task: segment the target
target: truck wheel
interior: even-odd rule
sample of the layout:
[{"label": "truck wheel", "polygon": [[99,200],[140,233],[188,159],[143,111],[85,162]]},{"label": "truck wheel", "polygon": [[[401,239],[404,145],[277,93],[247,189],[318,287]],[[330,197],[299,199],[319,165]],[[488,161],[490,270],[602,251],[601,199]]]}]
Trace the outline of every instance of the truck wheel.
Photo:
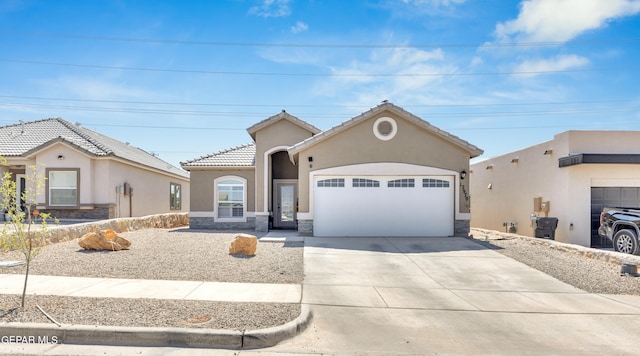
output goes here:
[{"label": "truck wheel", "polygon": [[638,254],[638,242],[635,234],[632,230],[624,229],[617,232],[614,237],[613,242],[614,250],[620,252],[630,254]]}]

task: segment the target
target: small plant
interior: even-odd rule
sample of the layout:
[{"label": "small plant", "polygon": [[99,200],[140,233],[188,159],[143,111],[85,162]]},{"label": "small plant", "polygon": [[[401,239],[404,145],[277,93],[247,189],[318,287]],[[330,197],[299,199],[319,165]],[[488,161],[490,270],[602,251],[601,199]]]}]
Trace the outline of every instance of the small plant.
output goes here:
[{"label": "small plant", "polygon": [[[0,191],[1,200],[0,211],[4,211],[8,221],[4,223],[0,235],[0,251],[18,251],[23,255],[25,264],[25,275],[20,308],[24,308],[30,265],[32,260],[39,254],[48,230],[47,220],[50,219],[50,215],[36,210],[38,194],[44,191],[45,178],[40,166],[27,166],[25,180],[27,185],[18,198],[16,182],[9,171],[5,172],[1,178]],[[6,166],[6,160],[0,156],[0,165]]]}]

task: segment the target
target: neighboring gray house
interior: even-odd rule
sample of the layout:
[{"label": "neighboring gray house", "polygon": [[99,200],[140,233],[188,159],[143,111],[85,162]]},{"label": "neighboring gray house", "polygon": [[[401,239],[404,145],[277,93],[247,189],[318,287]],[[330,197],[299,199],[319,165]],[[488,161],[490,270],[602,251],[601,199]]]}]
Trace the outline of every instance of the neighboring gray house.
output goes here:
[{"label": "neighboring gray house", "polygon": [[284,111],[247,128],[253,143],[247,144],[181,163],[182,167],[191,173],[191,193],[190,222],[192,228],[245,228],[266,231],[272,228],[297,229],[302,233],[320,236],[466,236],[469,230],[470,211],[468,179],[464,178],[469,169],[469,160],[483,153],[479,148],[430,124],[418,117],[391,103],[384,102],[370,110],[325,131],[319,129]]},{"label": "neighboring gray house", "polygon": [[599,216],[604,206],[640,207],[640,131],[592,131],[570,130],[555,135],[552,140],[475,163],[471,167],[470,183],[473,195],[472,208],[474,212],[472,223],[474,227],[505,231],[511,230],[523,235],[535,236],[535,221],[536,217],[549,217],[558,218],[558,225],[555,231],[555,240],[590,247],[601,247],[605,241],[598,236]]},{"label": "neighboring gray house", "polygon": [[161,213],[189,211],[189,177],[188,173],[141,149],[106,136],[97,132],[59,118],[53,118],[0,127],[0,155],[6,158],[8,166],[0,166],[0,173],[10,172],[17,182],[17,196],[26,186],[25,175],[32,166],[41,166],[46,178],[46,189],[38,198],[38,209],[60,219],[105,219],[119,217],[142,216]]}]

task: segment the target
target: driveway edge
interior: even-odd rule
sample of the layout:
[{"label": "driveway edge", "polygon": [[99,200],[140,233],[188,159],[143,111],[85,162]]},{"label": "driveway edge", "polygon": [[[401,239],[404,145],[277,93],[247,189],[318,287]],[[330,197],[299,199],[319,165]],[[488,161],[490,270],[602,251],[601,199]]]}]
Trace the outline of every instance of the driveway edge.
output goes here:
[{"label": "driveway edge", "polygon": [[228,349],[259,348],[272,346],[282,341],[293,337],[305,330],[312,320],[312,314],[308,305],[302,305],[300,315],[295,319],[282,325],[269,328],[246,331],[215,329],[181,328],[137,327],[96,326],[78,325],[64,325],[60,327],[51,324],[33,323],[10,323],[0,324],[0,337],[9,340],[13,339],[17,343],[79,344],[125,346],[147,346],[151,347],[176,346],[207,348],[224,348]]}]

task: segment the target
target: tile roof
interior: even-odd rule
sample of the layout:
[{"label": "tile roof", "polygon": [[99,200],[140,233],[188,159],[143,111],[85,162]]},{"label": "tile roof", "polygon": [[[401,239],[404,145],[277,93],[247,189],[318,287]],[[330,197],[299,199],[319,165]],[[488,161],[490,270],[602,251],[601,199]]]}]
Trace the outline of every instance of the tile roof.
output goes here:
[{"label": "tile roof", "polygon": [[184,162],[181,162],[181,166],[185,169],[192,167],[255,167],[255,161],[256,147],[254,143],[244,145],[217,152],[206,156],[205,156]]},{"label": "tile roof", "polygon": [[52,118],[29,122],[21,122],[17,124],[0,127],[0,156],[9,157],[25,157],[46,146],[58,142],[65,142],[90,155],[98,157],[118,157],[145,166],[183,177],[188,178],[188,173],[139,148],[104,135],[76,124],[71,123],[61,118]]}]

